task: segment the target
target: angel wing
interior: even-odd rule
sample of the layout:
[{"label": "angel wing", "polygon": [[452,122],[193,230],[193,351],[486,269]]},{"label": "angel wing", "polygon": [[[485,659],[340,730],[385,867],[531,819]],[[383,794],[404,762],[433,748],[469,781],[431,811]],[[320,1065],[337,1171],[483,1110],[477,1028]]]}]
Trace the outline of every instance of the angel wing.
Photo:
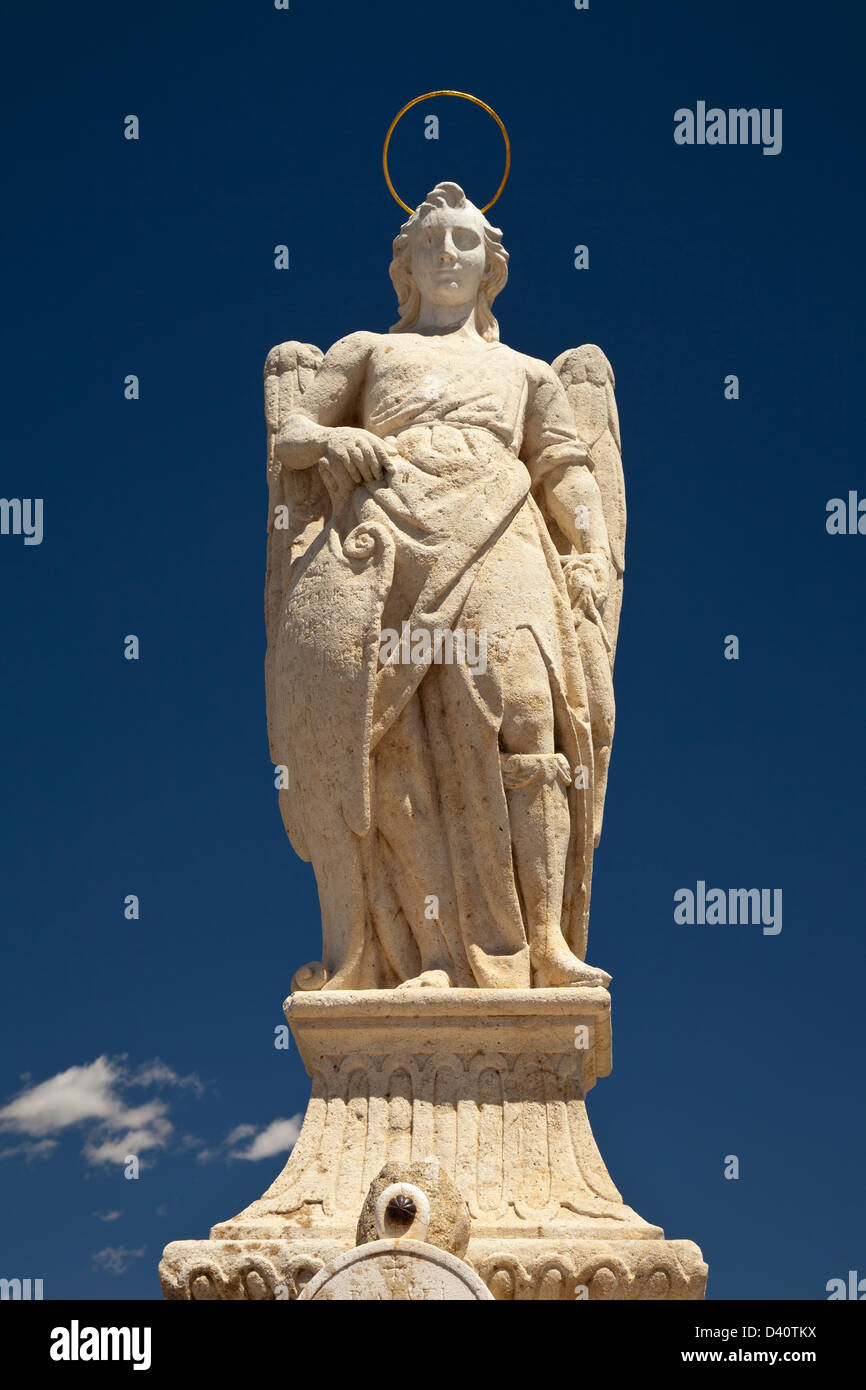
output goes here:
[{"label": "angel wing", "polygon": [[293,563],[313,542],[323,528],[332,507],[318,469],[312,468],[296,472],[279,468],[275,462],[275,440],[288,414],[296,409],[303,393],[314,377],[325,354],[314,345],[290,341],[274,346],[267,356],[264,368],[264,391],[267,428],[267,471],[269,491],[267,559],[265,591],[265,616],[268,645],[265,674],[271,759],[275,765],[285,765],[287,761],[276,719],[276,703],[273,697],[273,660],[280,614]]},{"label": "angel wing", "polygon": [[593,821],[595,846],[599,843],[614,725],[614,702],[612,676],[622,599],[626,521],[625,492],[618,415],[614,392],[614,374],[606,356],[596,345],[588,344],[563,352],[552,364],[565,389],[578,436],[589,446],[594,462],[594,475],[600,491],[610,546],[608,593],[601,618],[604,628],[603,638],[596,623],[586,616],[577,618],[577,636],[587,684],[594,757],[593,788]]},{"label": "angel wing", "polygon": [[603,351],[592,343],[563,352],[552,364],[565,389],[578,435],[590,447],[595,464],[594,474],[600,490],[611,550],[611,568],[608,599],[604,611],[604,622],[610,644],[610,663],[613,667],[622,600],[626,525],[626,503],[618,413],[614,394],[615,380],[611,366]]}]

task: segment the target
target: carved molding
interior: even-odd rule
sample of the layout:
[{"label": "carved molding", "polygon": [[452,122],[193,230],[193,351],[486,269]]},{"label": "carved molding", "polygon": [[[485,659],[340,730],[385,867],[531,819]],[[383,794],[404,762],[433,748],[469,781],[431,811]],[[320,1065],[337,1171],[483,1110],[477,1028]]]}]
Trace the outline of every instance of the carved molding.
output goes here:
[{"label": "carved molding", "polygon": [[[478,1273],[497,1301],[690,1301],[704,1298],[707,1270],[698,1247],[690,1241],[645,1241],[556,1243],[552,1241],[522,1242],[498,1248],[495,1242],[471,1243],[465,1261]],[[212,1241],[178,1241],[166,1247],[159,1271],[165,1299],[177,1301],[295,1301],[311,1278],[347,1248],[333,1242],[300,1249],[296,1242],[226,1242]]]},{"label": "carved molding", "polygon": [[338,1246],[324,1256],[300,1252],[288,1243],[270,1243],[263,1245],[256,1242],[234,1244],[211,1241],[177,1241],[167,1246],[159,1266],[159,1275],[164,1298],[173,1301],[295,1301],[305,1285],[339,1250]]},{"label": "carved molding", "polygon": [[536,1251],[516,1253],[508,1247],[485,1254],[471,1248],[467,1258],[498,1301],[605,1301],[676,1301],[704,1299],[707,1270],[698,1247],[689,1241],[647,1241],[561,1247],[546,1242]]}]

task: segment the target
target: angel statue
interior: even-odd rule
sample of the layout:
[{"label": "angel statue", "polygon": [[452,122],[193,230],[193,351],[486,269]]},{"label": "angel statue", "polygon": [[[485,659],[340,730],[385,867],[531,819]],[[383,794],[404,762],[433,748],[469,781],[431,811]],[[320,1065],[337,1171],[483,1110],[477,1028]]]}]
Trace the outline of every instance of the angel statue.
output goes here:
[{"label": "angel statue", "polygon": [[400,229],[390,268],[400,317],[387,334],[359,330],[328,350],[290,341],[272,349],[264,366],[270,500],[266,593],[268,725],[272,760],[285,770],[279,805],[291,844],[315,869],[322,916],[323,958],[296,972],[293,990],[472,987],[496,989],[608,984],[608,974],[585,963],[592,860],[600,832],[614,721],[612,674],[624,568],[625,505],[613,372],[601,349],[588,345],[565,352],[551,366],[502,344],[491,306],[508,279],[502,235],[452,182],[437,185]]}]

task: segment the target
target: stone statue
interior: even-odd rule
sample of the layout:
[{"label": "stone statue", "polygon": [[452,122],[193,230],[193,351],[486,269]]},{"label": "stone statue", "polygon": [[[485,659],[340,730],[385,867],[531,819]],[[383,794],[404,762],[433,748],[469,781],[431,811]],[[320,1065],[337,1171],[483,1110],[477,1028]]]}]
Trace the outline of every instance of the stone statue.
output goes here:
[{"label": "stone statue", "polygon": [[174,1300],[696,1300],[704,1297],[708,1267],[694,1242],[668,1239],[622,1200],[592,1136],[585,1098],[612,1066],[609,976],[585,963],[592,855],[599,837],[614,719],[612,669],[621,599],[625,507],[612,371],[597,346],[577,347],[548,366],[501,343],[491,306],[506,280],[507,257],[499,233],[454,183],[441,183],[400,229],[391,266],[400,316],[390,333],[354,332],[328,351],[291,342],[272,349],[265,370],[270,496],[266,675],[271,756],[287,777],[279,799],[290,842],[315,868],[322,911],[323,959],[299,970],[283,1008],[312,1087],[303,1125],[284,1167],[261,1197],[199,1241],[172,1241],[159,1267],[165,1297]]},{"label": "stone statue", "polygon": [[613,373],[602,351],[591,345],[565,352],[551,366],[502,344],[491,306],[508,279],[502,236],[454,183],[440,183],[407,221],[395,241],[391,270],[400,318],[387,334],[355,331],[327,351],[290,341],[271,350],[265,368],[270,498],[266,595],[268,724],[273,762],[288,772],[279,803],[291,844],[315,869],[322,914],[323,958],[297,972],[292,990],[606,985],[610,977],[585,963],[593,849],[599,838],[614,720],[612,677],[624,564],[625,505]]},{"label": "stone statue", "polygon": [[577,347],[550,366],[502,344],[490,306],[507,280],[507,254],[501,237],[455,183],[438,183],[393,242],[391,277],[399,298],[399,319],[388,334],[350,333],[323,356],[315,347],[286,342],[269,353],[265,370],[271,500],[267,588],[267,696],[272,760],[289,771],[279,801],[291,844],[315,869],[322,915],[322,960],[296,972],[294,990],[435,986],[506,988],[607,984],[606,973],[584,964],[593,850],[598,843],[613,728],[612,664],[620,606],[626,514],[612,371],[598,346]]}]

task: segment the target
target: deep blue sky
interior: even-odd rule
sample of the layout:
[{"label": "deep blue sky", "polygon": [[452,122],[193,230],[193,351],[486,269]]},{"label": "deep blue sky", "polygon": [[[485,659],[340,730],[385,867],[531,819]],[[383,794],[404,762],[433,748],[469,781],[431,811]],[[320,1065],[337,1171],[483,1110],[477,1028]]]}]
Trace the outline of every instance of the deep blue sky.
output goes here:
[{"label": "deep blue sky", "polygon": [[[276,1052],[272,1040],[293,970],[319,953],[313,872],[293,857],[279,819],[265,732],[262,601],[266,504],[260,369],[269,346],[290,337],[320,344],[395,321],[389,248],[403,218],[381,179],[380,148],[389,120],[410,97],[441,86],[475,92],[499,110],[514,142],[512,179],[490,216],[504,230],[512,277],[496,308],[505,342],[546,360],[583,341],[601,344],[616,370],[629,506],[628,575],[616,675],[618,724],[590,931],[590,958],[614,975],[614,1072],[589,1097],[593,1130],[624,1199],[671,1236],[698,1240],[710,1267],[710,1298],[823,1298],[827,1279],[866,1269],[863,1200],[863,607],[866,536],[828,536],[826,501],[865,486],[862,400],[862,22],[850,2],[595,0],[581,13],[567,0],[427,6],[294,0],[288,13],[263,0],[73,6],[52,2],[8,14],[3,28],[4,218],[3,496],[44,498],[44,543],[0,535],[4,829],[0,850],[4,950],[2,1104],[73,1067],[90,1068],[58,1082],[26,1132],[9,1121],[0,1171],[0,1275],[44,1278],[46,1297],[159,1298],[156,1263],[167,1240],[202,1235],[264,1191],[284,1159],[227,1160],[226,1136],[242,1123],[259,1131],[304,1109],[309,1084],[296,1052]],[[502,170],[499,136],[476,109],[443,100],[415,108],[393,140],[393,178],[413,204],[440,178],[456,178],[479,203],[492,196]],[[672,113],[696,104],[783,108],[783,151],[676,146]],[[783,931],[674,924],[673,893],[702,879],[712,886],[782,888]],[[93,1150],[124,1143],[130,1106],[165,1105],[139,1119],[165,1139],[136,1182]],[[89,1082],[104,1123],[68,1108]],[[158,1057],[166,1076],[199,1078],[181,1087],[139,1070]],[[574,244],[590,245],[590,270],[572,268]],[[427,112],[440,115],[440,141],[422,139]],[[141,895],[141,920],[123,919],[127,893]],[[275,244],[290,246],[291,270],[273,269]],[[123,400],[126,374],[140,376],[141,400]],[[127,633],[140,636],[141,660],[123,660]],[[140,141],[122,138],[128,113],[141,117]],[[725,374],[739,375],[740,400],[723,399]],[[740,636],[740,661],[722,658],[728,633]],[[723,1179],[725,1155],[739,1155],[740,1180]]]}]

